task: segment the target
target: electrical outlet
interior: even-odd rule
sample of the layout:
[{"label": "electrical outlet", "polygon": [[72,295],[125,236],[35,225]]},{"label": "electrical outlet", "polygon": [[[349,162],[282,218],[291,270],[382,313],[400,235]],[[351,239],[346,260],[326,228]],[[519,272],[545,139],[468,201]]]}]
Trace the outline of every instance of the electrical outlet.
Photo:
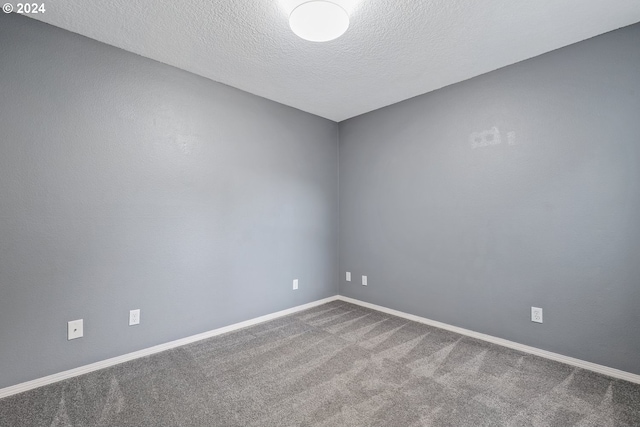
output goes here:
[{"label": "electrical outlet", "polygon": [[129,326],[138,325],[140,322],[140,309],[136,309],[134,310],[130,310],[129,317]]},{"label": "electrical outlet", "polygon": [[293,290],[297,290],[298,289],[298,285],[299,283],[298,279],[294,279],[293,282]]},{"label": "electrical outlet", "polygon": [[349,281],[350,283],[351,279],[351,272],[346,272],[346,281]]},{"label": "electrical outlet", "polygon": [[362,284],[363,286],[367,286],[367,276],[363,275],[362,278]]},{"label": "electrical outlet", "polygon": [[531,321],[534,322],[539,323],[543,323],[543,309],[541,308],[535,307],[531,307]]},{"label": "electrical outlet", "polygon": [[83,319],[78,319],[80,320],[69,321],[68,324],[68,340],[71,340],[83,337]]}]

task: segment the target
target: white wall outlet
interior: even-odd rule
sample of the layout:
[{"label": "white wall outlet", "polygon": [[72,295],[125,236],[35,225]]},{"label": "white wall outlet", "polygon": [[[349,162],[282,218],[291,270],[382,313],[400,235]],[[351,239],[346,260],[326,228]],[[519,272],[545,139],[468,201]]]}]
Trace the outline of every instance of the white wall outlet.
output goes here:
[{"label": "white wall outlet", "polygon": [[298,288],[299,281],[298,279],[294,279],[293,282],[293,290],[297,290]]},{"label": "white wall outlet", "polygon": [[362,278],[362,284],[363,286],[367,286],[367,276],[363,275]]},{"label": "white wall outlet", "polygon": [[346,281],[351,281],[351,272],[346,272]]},{"label": "white wall outlet", "polygon": [[140,309],[136,309],[134,310],[130,310],[129,317],[129,326],[137,325],[140,324]]},{"label": "white wall outlet", "polygon": [[69,321],[68,324],[68,340],[71,340],[83,337],[83,319],[78,319],[80,320]]},{"label": "white wall outlet", "polygon": [[531,321],[534,322],[539,323],[543,323],[543,309],[541,308],[535,307],[531,307]]}]

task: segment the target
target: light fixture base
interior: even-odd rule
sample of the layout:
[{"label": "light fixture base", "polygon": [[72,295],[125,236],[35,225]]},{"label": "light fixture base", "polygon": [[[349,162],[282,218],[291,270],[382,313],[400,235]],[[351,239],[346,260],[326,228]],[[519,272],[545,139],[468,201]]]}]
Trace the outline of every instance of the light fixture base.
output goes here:
[{"label": "light fixture base", "polygon": [[313,0],[301,4],[292,11],[289,18],[289,23],[293,32],[300,37],[306,40],[314,42],[324,42],[336,39],[344,34],[349,27],[349,16],[346,10],[339,5],[330,1],[324,0]]}]

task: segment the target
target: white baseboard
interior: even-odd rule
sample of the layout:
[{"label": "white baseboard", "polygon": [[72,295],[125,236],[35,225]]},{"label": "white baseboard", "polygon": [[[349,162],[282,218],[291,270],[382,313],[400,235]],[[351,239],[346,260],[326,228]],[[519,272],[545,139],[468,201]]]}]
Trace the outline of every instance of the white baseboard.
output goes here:
[{"label": "white baseboard", "polygon": [[540,349],[493,336],[481,333],[414,315],[340,295],[337,299],[346,302],[351,303],[396,316],[464,335],[502,346],[556,361],[612,377],[628,381],[634,383],[640,384],[640,375],[635,374],[609,367]]},{"label": "white baseboard", "polygon": [[301,311],[333,301],[338,300],[338,295],[262,316],[206,332],[144,349],[69,370],[4,388],[0,390],[0,399],[16,394],[57,382],[102,369],[132,360],[164,351],[233,331],[251,326]]},{"label": "white baseboard", "polygon": [[377,305],[340,295],[330,297],[238,323],[152,347],[76,368],[23,383],[0,389],[0,399],[16,394],[98,370],[143,357],[244,328],[301,311],[336,300],[344,301],[400,317],[492,343],[570,365],[634,383],[640,384],[640,375],[631,373],[570,357],[477,332]]}]

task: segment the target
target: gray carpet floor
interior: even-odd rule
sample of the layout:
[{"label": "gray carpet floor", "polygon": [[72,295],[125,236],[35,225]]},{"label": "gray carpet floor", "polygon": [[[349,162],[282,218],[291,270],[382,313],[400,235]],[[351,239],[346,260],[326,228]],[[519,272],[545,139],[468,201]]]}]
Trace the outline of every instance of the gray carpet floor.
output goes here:
[{"label": "gray carpet floor", "polygon": [[640,385],[629,383],[346,303],[336,301],[293,315],[13,396],[0,400],[0,426],[26,426],[396,426],[400,427],[423,426],[640,426]]}]

